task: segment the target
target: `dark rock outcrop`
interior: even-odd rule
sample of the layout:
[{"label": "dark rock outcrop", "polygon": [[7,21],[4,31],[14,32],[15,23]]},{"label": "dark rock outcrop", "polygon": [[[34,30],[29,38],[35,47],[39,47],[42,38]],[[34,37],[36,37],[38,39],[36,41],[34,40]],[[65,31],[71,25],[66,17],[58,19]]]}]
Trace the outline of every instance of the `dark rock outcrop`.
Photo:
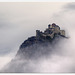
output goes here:
[{"label": "dark rock outcrop", "polygon": [[[24,58],[29,58],[30,59],[30,58],[36,57],[37,54],[37,58],[39,56],[39,57],[44,55],[46,55],[51,52],[52,49],[49,48],[49,50],[47,50],[47,47],[51,46],[52,47],[53,46],[54,47],[56,45],[56,43],[58,43],[62,38],[67,38],[64,36],[63,35],[59,34],[60,31],[60,29],[59,29],[59,31],[57,30],[56,31],[54,30],[53,32],[52,28],[49,27],[49,28],[47,28],[47,31],[49,31],[49,33],[45,31],[45,32],[41,32],[39,31],[38,30],[36,31],[36,36],[33,36],[31,37],[26,40],[21,45],[18,52],[17,53],[16,56],[19,56],[23,58],[24,57]],[[53,33],[51,36],[50,31],[52,31]],[[53,38],[50,37],[53,36]],[[56,34],[55,32],[57,32]],[[41,47],[42,49],[40,49]],[[49,31],[49,30],[51,30]],[[56,25],[57,26],[57,25]],[[53,27],[54,28],[54,27]],[[59,27],[60,28],[60,27]],[[45,33],[46,32],[46,33]],[[44,48],[45,47],[45,48]]]},{"label": "dark rock outcrop", "polygon": [[[65,36],[61,36],[58,32],[58,34],[51,35],[54,36],[53,38],[50,38],[51,34],[50,36],[43,36],[43,32],[42,35],[37,36],[33,36],[24,41],[21,45],[14,59],[8,64],[6,68],[2,71],[0,72],[15,72],[19,73],[20,72],[21,73],[26,72],[30,73],[28,72],[40,72],[39,68],[37,71],[37,64],[39,64],[38,61],[41,61],[39,60],[49,58],[50,60],[50,56],[54,53],[53,52],[57,53],[55,52],[60,52],[60,49],[58,49],[59,43],[61,40],[67,38]],[[35,67],[32,66],[34,63]]]},{"label": "dark rock outcrop", "polygon": [[[34,36],[32,37],[31,37],[24,41],[21,45],[18,51],[16,56],[20,56],[20,58],[24,59],[22,58],[27,59],[25,58],[29,59],[36,58],[43,56],[45,56],[51,53],[53,49],[56,45],[57,44],[62,40],[60,39],[64,39],[65,37],[60,36],[56,36],[52,39],[48,40],[50,39],[41,40],[43,39],[38,39]],[[49,47],[50,47],[50,48],[49,49]]]}]

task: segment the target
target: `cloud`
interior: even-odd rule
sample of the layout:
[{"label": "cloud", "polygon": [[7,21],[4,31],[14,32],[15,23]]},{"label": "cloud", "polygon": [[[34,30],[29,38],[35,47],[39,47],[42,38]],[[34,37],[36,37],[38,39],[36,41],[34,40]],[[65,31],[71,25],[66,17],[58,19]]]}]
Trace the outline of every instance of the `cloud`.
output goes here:
[{"label": "cloud", "polygon": [[[63,3],[43,3],[39,2],[33,3],[27,2],[29,3],[25,2],[17,3],[18,2],[14,3],[2,3],[1,1],[0,6],[0,57],[2,57],[6,59],[6,56],[7,58],[9,54],[9,58],[10,56],[12,60],[12,56],[14,57],[19,48],[19,47],[25,39],[26,39],[31,36],[35,35],[36,28],[37,29],[44,30],[47,26],[48,23],[49,25],[49,19],[52,14],[57,10],[59,11],[61,6],[65,4]],[[5,64],[6,64],[8,59],[7,59]],[[4,65],[3,63],[2,67]],[[53,6],[55,5],[56,7]],[[2,62],[1,63],[2,65]]]},{"label": "cloud", "polygon": [[[35,35],[36,28],[37,29],[45,30],[43,29],[48,26],[47,25],[49,22],[49,18],[54,12],[55,11],[58,9],[60,9],[60,6],[64,5],[64,3],[59,3],[61,4],[57,3],[39,3],[41,2],[37,3],[30,3],[24,2],[26,3],[0,3],[0,11],[1,9],[0,14],[0,37],[1,35],[0,40],[0,53],[1,53],[0,55],[4,54],[8,54],[8,52],[12,52],[14,50],[12,49],[17,50],[13,48],[17,48],[18,50],[18,48],[23,41],[29,37]],[[56,7],[53,6],[56,5]],[[51,9],[52,8],[54,9]]]},{"label": "cloud", "polygon": [[[75,61],[74,63],[75,59],[75,53],[74,55],[75,51],[75,37],[74,39],[75,35],[74,36],[75,32],[75,23],[74,18],[75,20],[75,16],[74,12],[75,14],[74,7],[72,10],[72,6],[74,6],[74,4],[70,3],[72,4],[67,4],[67,6],[65,6],[61,9],[64,9],[58,13],[53,14],[52,19],[50,21],[51,23],[54,22],[59,25],[62,29],[65,29],[67,36],[71,37],[70,38],[66,40],[61,39],[63,40],[57,44],[56,45],[56,46],[52,48],[53,53],[52,51],[51,55],[50,53],[47,58],[42,57],[42,58],[39,57],[38,61],[37,59],[33,60],[33,59],[28,60],[28,59],[24,61],[25,60],[15,61],[11,62],[12,64],[11,66],[11,64],[9,65],[13,68],[11,70],[7,65],[7,70],[4,72],[75,72],[75,65],[74,67]],[[39,47],[41,50],[43,49]],[[44,50],[46,49],[48,48],[44,48]],[[51,48],[49,47],[48,47],[49,49]],[[68,11],[65,11],[66,10]],[[16,64],[18,65],[15,65]]]},{"label": "cloud", "polygon": [[75,10],[75,2],[71,2],[73,3],[69,3],[63,7],[67,10],[73,10],[71,11]]},{"label": "cloud", "polygon": [[[69,39],[59,43],[54,49],[52,54],[48,58],[44,58],[37,60],[27,60],[17,61],[15,62],[11,64],[13,64],[14,66],[11,65],[12,68],[10,69],[9,70],[7,65],[7,68],[10,73],[10,71],[17,72],[75,72],[75,65],[74,67],[75,61],[74,63],[75,59],[75,41],[74,43],[75,39],[75,34],[74,36],[75,32],[75,18],[74,3],[70,3],[66,5],[61,9],[60,13],[58,9],[55,10],[55,9],[51,11],[50,8],[46,8],[51,6],[47,5],[45,5],[43,9],[43,5],[40,4],[38,8],[38,4],[29,4],[27,5],[26,3],[27,6],[30,5],[27,10],[27,7],[22,6],[23,8],[22,10],[18,3],[18,5],[17,7],[15,3],[15,6],[13,5],[14,7],[12,7],[12,4],[11,6],[12,10],[11,11],[8,9],[1,9],[4,13],[6,10],[6,15],[3,17],[5,17],[5,21],[3,20],[6,24],[5,24],[2,22],[4,26],[0,28],[3,30],[0,30],[1,37],[0,38],[1,39],[0,42],[1,42],[0,45],[1,50],[0,52],[2,55],[7,53],[8,54],[13,51],[14,54],[14,51],[18,50],[18,48],[23,41],[28,37],[33,36],[31,35],[35,35],[35,33],[34,33],[36,29],[38,29],[43,30],[46,26],[48,23],[52,23],[54,22],[59,25],[63,30],[64,28],[66,32],[66,36],[67,36],[71,37]],[[17,10],[18,6],[20,7],[20,11],[18,8]],[[34,9],[33,10],[34,5],[36,5]],[[14,64],[14,63],[17,64],[17,65],[15,65]],[[8,7],[10,6],[5,5]],[[14,8],[15,7],[15,8],[16,9],[12,9]],[[54,16],[51,16],[52,14]],[[15,70],[14,68],[16,66]],[[25,12],[24,10],[25,8]],[[49,15],[50,13],[51,15]],[[10,27],[9,25],[10,23]],[[17,63],[19,63],[18,65]],[[21,12],[22,11],[22,14]],[[7,19],[9,20],[6,20]]]},{"label": "cloud", "polygon": [[[73,66],[75,62],[73,61],[75,60],[73,54],[72,56],[68,55],[71,54],[67,51],[70,51],[71,47],[68,47],[68,49],[66,45],[69,45],[70,41],[67,40],[69,39],[61,39],[57,44],[53,43],[55,44],[51,46],[52,45],[47,43],[47,45],[43,47],[43,45],[38,45],[35,46],[34,44],[32,47],[28,47],[27,50],[28,51],[30,50],[33,55],[30,56],[31,57],[29,60],[28,56],[29,57],[29,53],[27,56],[27,54],[23,57],[25,58],[17,58],[17,57],[13,60],[7,65],[5,66],[7,67],[2,68],[4,69],[0,71],[3,72],[19,72],[17,73],[24,72],[31,72],[29,73],[36,72],[50,72],[48,73],[53,72],[57,72],[55,73],[60,72],[74,72]],[[37,48],[36,51],[34,50],[36,48],[36,46],[37,46]],[[33,50],[35,51],[34,53]]]},{"label": "cloud", "polygon": [[8,63],[11,61],[12,57],[7,56],[3,56],[1,57],[0,58],[0,70]]}]

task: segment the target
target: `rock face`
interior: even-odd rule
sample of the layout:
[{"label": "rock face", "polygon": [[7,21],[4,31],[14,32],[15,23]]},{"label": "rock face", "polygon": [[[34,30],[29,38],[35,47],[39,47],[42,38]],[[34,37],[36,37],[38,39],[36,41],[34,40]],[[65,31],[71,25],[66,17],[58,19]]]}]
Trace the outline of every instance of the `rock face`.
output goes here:
[{"label": "rock face", "polygon": [[20,47],[20,49],[24,48],[28,46],[30,46],[34,44],[41,43],[50,42],[51,44],[53,40],[57,37],[59,38],[59,36],[65,37],[65,31],[64,30],[60,30],[60,27],[54,23],[51,25],[49,24],[47,29],[43,32],[41,31],[40,33],[40,30],[36,30],[36,36],[33,36],[24,41]]},{"label": "rock face", "polygon": [[[33,72],[40,72],[40,68],[41,68],[43,68],[39,65],[41,64],[42,65],[40,61],[41,60],[49,58],[50,60],[50,57],[54,51],[57,52],[58,52],[58,50],[59,50],[60,53],[60,51],[61,50],[57,49],[58,47],[58,45],[57,45],[61,40],[62,39],[66,38],[64,37],[66,36],[62,36],[61,33],[60,35],[58,31],[58,33],[54,33],[53,30],[51,31],[50,27],[46,30],[50,33],[48,33],[45,31],[47,33],[39,32],[38,31],[38,35],[36,32],[36,36],[33,36],[24,41],[21,45],[15,57],[8,65],[9,66],[5,66],[7,67],[5,68],[0,72],[15,72],[19,73],[28,72],[26,73]],[[44,71],[42,69],[41,69],[42,71],[43,73]],[[40,66],[39,68],[38,70],[38,66]]]},{"label": "rock face", "polygon": [[[47,55],[47,53],[51,52],[51,50],[44,49],[44,47],[47,48],[50,45],[50,46],[53,46],[56,45],[56,43],[58,43],[60,41],[60,39],[62,39],[62,38],[67,38],[65,37],[65,34],[61,35],[62,33],[61,34],[59,33],[61,30],[58,31],[58,29],[60,29],[60,27],[53,24],[53,28],[55,28],[54,26],[58,27],[57,30],[55,30],[53,31],[52,27],[50,28],[50,24],[47,29],[44,32],[38,32],[36,31],[36,36],[33,36],[24,41],[21,45],[18,52],[18,51],[16,56],[19,56],[20,55],[23,58],[24,57],[24,58],[29,58],[29,59],[33,57],[36,57],[36,55],[37,55],[37,58],[39,56]],[[41,50],[39,49],[40,48],[42,47],[42,49]],[[40,53],[43,53],[40,55]],[[62,31],[63,32],[64,30]],[[51,37],[51,36],[53,36]],[[41,51],[41,50],[43,50]],[[37,54],[37,53],[39,53]]]},{"label": "rock face", "polygon": [[52,49],[55,45],[56,47],[56,43],[57,44],[62,40],[60,39],[64,39],[64,37],[58,36],[53,37],[55,38],[48,40],[50,39],[45,40],[39,39],[36,40],[36,37],[34,36],[29,38],[21,44],[19,51],[18,51],[16,56],[20,56],[22,58],[27,59],[25,58],[30,59],[37,58],[45,56],[52,52],[53,49]]}]

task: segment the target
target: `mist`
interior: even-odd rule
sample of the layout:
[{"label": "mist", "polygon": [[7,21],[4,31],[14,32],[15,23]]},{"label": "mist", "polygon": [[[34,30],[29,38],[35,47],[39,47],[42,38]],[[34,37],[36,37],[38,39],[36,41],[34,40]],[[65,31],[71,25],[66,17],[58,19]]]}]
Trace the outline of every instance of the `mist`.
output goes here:
[{"label": "mist", "polygon": [[[33,54],[34,55],[29,54],[25,54],[24,56],[19,55],[4,67],[1,71],[1,72],[10,73],[8,72],[13,73],[33,73],[31,72],[35,73],[40,72],[46,73],[46,72],[50,73],[54,73],[55,71],[55,73],[64,72],[74,72],[75,68],[74,70],[74,63],[75,65],[74,59],[75,61],[73,53],[71,53],[71,47],[66,47],[70,45],[67,43],[71,43],[67,40],[69,39],[62,38],[61,37],[57,43],[56,41],[58,40],[54,40],[54,42],[53,44],[47,43],[46,42],[46,46],[40,45],[37,44],[30,47],[24,48],[29,51],[29,50],[33,52],[29,52]],[[24,53],[23,51],[22,55]],[[56,45],[55,43],[56,42]]]},{"label": "mist", "polygon": [[[55,10],[55,8],[51,10],[52,7],[48,4],[38,3],[35,4],[36,3],[31,4],[31,3],[26,4],[27,6],[30,5],[28,8],[22,8],[20,7],[20,13],[18,9],[17,10],[18,12],[14,11],[18,8],[19,5],[19,3],[17,7],[15,3],[15,5],[14,5],[15,10],[13,10],[9,11],[9,10],[4,8],[2,9],[0,8],[3,12],[6,12],[6,14],[4,13],[2,17],[2,11],[1,13],[0,11],[2,18],[1,19],[2,21],[0,23],[0,36],[1,34],[0,41],[0,52],[1,57],[6,56],[10,57],[12,58],[8,58],[7,63],[12,59],[14,58],[19,48],[19,47],[24,40],[29,37],[33,35],[35,35],[35,30],[37,29],[44,30],[47,26],[47,24],[55,22],[57,24],[63,29],[66,31],[66,36],[70,37],[68,38],[70,39],[61,39],[58,44],[55,45],[57,46],[50,48],[48,45],[48,49],[51,49],[52,52],[46,57],[48,58],[41,57],[40,59],[38,56],[38,60],[34,59],[28,59],[20,61],[18,60],[14,62],[14,64],[12,63],[14,66],[11,68],[8,64],[7,67],[2,69],[2,72],[75,72],[75,65],[74,67],[75,61],[75,43],[75,25],[75,21],[74,23],[75,17],[75,4],[74,2],[72,3],[66,3],[64,4],[60,3],[54,3],[53,6],[53,8],[55,4],[56,4],[57,8]],[[35,9],[34,7],[33,11],[28,9],[33,8],[35,5],[36,7]],[[21,66],[15,68],[16,64],[18,65],[21,64]],[[45,48],[41,48],[40,46],[40,50],[43,49],[47,49]],[[7,6],[7,4],[4,5],[8,7],[7,8],[9,7],[9,5]],[[38,16],[37,13],[37,12],[38,10],[39,12]],[[37,9],[34,13],[34,11],[37,7]],[[10,6],[13,8],[12,6],[14,3],[11,5]],[[26,9],[28,10],[24,11],[24,9]],[[24,12],[21,13],[21,11],[22,11]],[[28,14],[26,13],[31,12]],[[24,7],[24,6],[25,5],[21,6]],[[12,11],[13,13],[13,14],[11,13]],[[39,4],[39,8],[38,5],[38,4]],[[49,7],[51,8],[46,8]],[[10,65],[12,66],[11,63]],[[44,9],[43,7],[44,5]],[[10,11],[10,15],[9,13]],[[34,14],[35,12],[36,14]],[[9,18],[8,16],[9,14]],[[41,19],[40,17],[41,15]],[[7,59],[6,57],[5,59]],[[60,5],[61,4],[63,5]],[[62,8],[59,8],[60,7]],[[40,10],[39,9],[40,7]],[[44,10],[41,10],[42,9]],[[16,15],[17,14],[19,15]],[[26,17],[23,17],[24,16]],[[20,64],[17,64],[18,63]]]}]

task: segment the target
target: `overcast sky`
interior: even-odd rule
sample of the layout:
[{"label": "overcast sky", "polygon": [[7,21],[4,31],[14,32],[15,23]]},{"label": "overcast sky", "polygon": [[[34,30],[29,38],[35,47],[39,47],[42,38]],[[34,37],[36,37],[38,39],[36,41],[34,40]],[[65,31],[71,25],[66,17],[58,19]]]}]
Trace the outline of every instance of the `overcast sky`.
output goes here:
[{"label": "overcast sky", "polygon": [[[19,48],[19,47],[22,43],[25,40],[29,37],[34,36],[37,29],[43,30],[48,27],[46,26],[50,23],[56,22],[55,23],[57,24],[63,29],[67,30],[67,33],[69,36],[72,35],[74,32],[73,32],[75,27],[74,24],[75,14],[74,16],[75,8],[75,3],[61,2],[36,2],[36,3],[34,2],[30,3],[32,2],[27,3],[27,2],[12,3],[8,2],[10,3],[0,3],[0,64],[1,68],[14,57]],[[72,27],[71,29],[72,32],[69,33],[73,33],[71,34],[68,33],[68,32],[71,26],[69,25],[71,24],[73,25],[73,29]],[[68,29],[66,25],[66,24],[68,24]]]}]

